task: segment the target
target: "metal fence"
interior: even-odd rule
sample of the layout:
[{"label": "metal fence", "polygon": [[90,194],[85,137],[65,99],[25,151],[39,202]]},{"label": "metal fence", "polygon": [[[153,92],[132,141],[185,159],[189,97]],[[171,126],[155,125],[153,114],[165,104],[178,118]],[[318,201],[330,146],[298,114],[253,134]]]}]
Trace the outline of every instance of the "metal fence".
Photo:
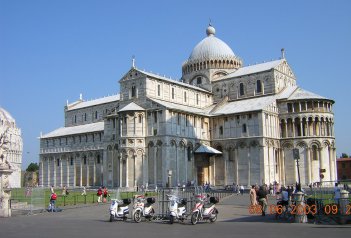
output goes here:
[{"label": "metal fence", "polygon": [[45,209],[45,190],[42,188],[37,188],[39,187],[33,188],[30,187],[20,191],[23,193],[21,195],[16,189],[12,195],[12,197],[10,200],[10,205],[12,212],[13,215],[23,214],[26,215],[43,212]]},{"label": "metal fence", "polygon": [[[156,201],[155,207],[156,219],[168,219],[168,212],[169,214],[168,207],[169,201],[167,197],[168,194],[172,194],[176,189],[177,196],[181,199],[186,199],[187,203],[186,208],[187,215],[190,215],[192,210],[195,205],[195,194],[199,193],[199,187],[190,187],[182,188],[176,187],[178,188],[164,188],[160,189],[155,193],[153,197],[155,197]],[[204,193],[211,197],[216,197],[220,200],[232,194],[232,191],[220,190],[213,190],[203,191],[200,189],[201,193]]]},{"label": "metal fence", "polygon": [[317,209],[316,214],[309,214],[309,219],[314,219],[315,223],[324,223],[328,224],[335,223],[344,223],[351,219],[351,200],[349,194],[347,194],[351,192],[351,180],[337,181],[323,181],[316,184],[306,189],[305,193],[307,194],[306,201],[308,206],[315,205]]}]

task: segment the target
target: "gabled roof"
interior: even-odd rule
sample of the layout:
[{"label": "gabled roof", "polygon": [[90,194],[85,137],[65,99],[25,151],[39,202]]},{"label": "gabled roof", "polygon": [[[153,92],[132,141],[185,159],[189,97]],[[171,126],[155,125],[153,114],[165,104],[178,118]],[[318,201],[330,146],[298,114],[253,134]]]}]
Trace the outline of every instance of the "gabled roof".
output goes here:
[{"label": "gabled roof", "polygon": [[272,61],[254,65],[248,66],[247,66],[240,68],[234,72],[229,74],[222,78],[220,79],[223,79],[237,77],[245,75],[253,74],[255,73],[262,72],[270,70],[274,68],[283,62],[286,59],[281,59],[273,61]]},{"label": "gabled roof", "polygon": [[210,112],[210,114],[215,116],[220,115],[234,114],[238,113],[254,111],[262,110],[272,103],[276,101],[276,96],[272,95],[274,96],[268,96],[258,97],[240,100],[232,101],[225,104],[224,104],[213,111]]},{"label": "gabled roof", "polygon": [[133,102],[132,102],[130,103],[121,109],[120,108],[119,112],[128,111],[141,111],[146,110],[135,103]]},{"label": "gabled roof", "polygon": [[94,123],[76,126],[68,127],[62,127],[55,130],[46,134],[41,136],[40,138],[48,138],[64,136],[68,135],[81,134],[87,133],[91,132],[104,131],[104,122],[102,121],[100,122]]},{"label": "gabled roof", "polygon": [[209,146],[205,145],[201,145],[199,148],[198,147],[194,153],[210,154],[221,154],[223,153]]},{"label": "gabled roof", "polygon": [[[67,111],[74,110],[78,109],[92,106],[99,105],[116,101],[116,102],[120,100],[120,94],[116,94],[116,95],[109,96],[92,100],[88,101],[84,101],[71,103],[68,107]],[[72,105],[74,106],[69,106]]]},{"label": "gabled roof", "polygon": [[167,108],[182,111],[197,114],[208,115],[208,113],[206,111],[206,109],[197,108],[189,106],[178,104],[161,100],[150,98],[148,99],[152,101],[153,101]]},{"label": "gabled roof", "polygon": [[162,76],[149,72],[135,68],[133,68],[127,72],[122,78],[126,77],[129,73],[130,71],[134,70],[139,72],[147,76],[155,78],[160,80],[165,81],[171,84],[175,84],[181,86],[193,89],[198,91],[207,92],[205,93],[209,93],[213,94],[209,91],[196,86],[185,83],[175,80]]},{"label": "gabled roof", "polygon": [[288,100],[309,99],[328,99],[326,98],[311,92],[303,89],[301,88],[297,88],[288,98]]}]

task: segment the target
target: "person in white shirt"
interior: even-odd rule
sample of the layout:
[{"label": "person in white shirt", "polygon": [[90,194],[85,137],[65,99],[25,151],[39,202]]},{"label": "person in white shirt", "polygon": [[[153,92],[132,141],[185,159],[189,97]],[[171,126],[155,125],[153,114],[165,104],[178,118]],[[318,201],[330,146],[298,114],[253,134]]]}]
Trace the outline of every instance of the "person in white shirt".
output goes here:
[{"label": "person in white shirt", "polygon": [[340,196],[340,188],[338,187],[338,183],[335,183],[334,192],[334,199],[336,204],[339,204]]}]

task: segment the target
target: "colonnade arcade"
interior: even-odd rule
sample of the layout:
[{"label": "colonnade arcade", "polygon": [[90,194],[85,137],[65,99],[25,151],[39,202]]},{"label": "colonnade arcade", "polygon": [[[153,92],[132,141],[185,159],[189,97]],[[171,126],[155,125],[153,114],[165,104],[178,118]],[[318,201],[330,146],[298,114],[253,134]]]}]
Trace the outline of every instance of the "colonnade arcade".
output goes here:
[{"label": "colonnade arcade", "polygon": [[296,117],[288,117],[281,119],[280,123],[281,133],[281,138],[297,137],[322,136],[327,136],[334,137],[334,132],[333,130],[334,126],[334,122],[331,117],[317,116],[300,116]]},{"label": "colonnade arcade", "polygon": [[88,187],[93,186],[101,186],[103,179],[103,160],[102,151],[88,151],[82,152],[67,153],[48,156],[42,157],[39,165],[41,170],[40,177],[43,186],[51,186],[58,187],[69,186],[67,187],[86,186]]}]

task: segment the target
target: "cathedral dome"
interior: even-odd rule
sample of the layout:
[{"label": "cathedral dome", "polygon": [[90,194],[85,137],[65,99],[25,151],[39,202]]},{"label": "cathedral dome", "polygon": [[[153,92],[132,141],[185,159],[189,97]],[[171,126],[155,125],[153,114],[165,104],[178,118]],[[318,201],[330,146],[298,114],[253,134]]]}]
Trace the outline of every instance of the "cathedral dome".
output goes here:
[{"label": "cathedral dome", "polygon": [[231,48],[224,42],[215,36],[215,29],[213,26],[209,25],[209,26],[206,30],[207,37],[205,38],[196,45],[193,50],[189,57],[188,61],[194,61],[208,59],[224,59],[235,58],[235,55]]},{"label": "cathedral dome", "polygon": [[224,71],[230,71],[238,69],[242,66],[242,60],[234,54],[233,50],[224,42],[216,37],[215,36],[216,31],[214,27],[210,24],[206,30],[207,37],[206,37],[195,46],[190,55],[188,59],[183,63],[182,68],[183,80],[187,81],[184,76],[189,75],[198,74],[198,71],[207,71],[211,69],[218,70],[225,74]]}]

